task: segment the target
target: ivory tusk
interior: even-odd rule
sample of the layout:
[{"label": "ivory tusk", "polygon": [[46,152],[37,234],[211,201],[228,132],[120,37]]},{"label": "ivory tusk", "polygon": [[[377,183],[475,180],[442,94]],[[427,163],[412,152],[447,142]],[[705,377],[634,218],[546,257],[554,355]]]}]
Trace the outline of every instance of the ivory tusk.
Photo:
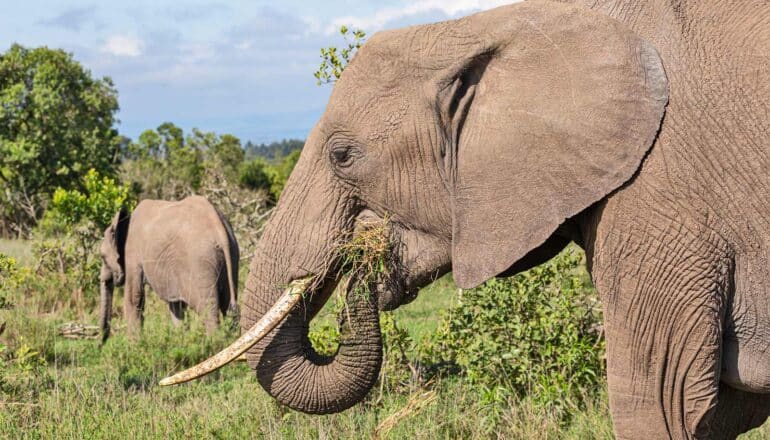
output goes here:
[{"label": "ivory tusk", "polygon": [[280,323],[288,314],[294,305],[298,303],[310,285],[313,277],[307,277],[299,280],[292,281],[283,294],[261,319],[229,346],[213,356],[193,367],[161,380],[159,384],[165,386],[178,384],[193,380],[208,374],[238,358],[257,343]]}]

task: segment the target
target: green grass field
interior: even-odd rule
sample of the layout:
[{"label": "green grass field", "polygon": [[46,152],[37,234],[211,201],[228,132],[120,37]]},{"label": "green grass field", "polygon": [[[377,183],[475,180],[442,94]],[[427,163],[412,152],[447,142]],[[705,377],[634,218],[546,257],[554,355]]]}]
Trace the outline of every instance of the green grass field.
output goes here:
[{"label": "green grass field", "polygon": [[[280,406],[262,390],[245,364],[230,365],[200,381],[164,389],[155,384],[165,375],[202,360],[237,336],[226,324],[217,334],[207,338],[200,320],[192,314],[180,329],[172,327],[165,304],[149,293],[143,334],[140,340],[132,343],[125,336],[122,318],[113,319],[114,335],[103,348],[94,339],[70,340],[56,334],[60,324],[73,321],[96,324],[95,312],[78,310],[79,301],[58,303],[17,295],[12,298],[14,308],[0,310],[0,323],[6,322],[6,331],[0,338],[0,350],[14,351],[13,360],[0,362],[0,438],[129,438],[134,439],[157,438],[287,438],[316,439],[405,438],[608,439],[613,437],[605,398],[590,401],[565,424],[524,401],[509,401],[504,404],[490,404],[459,377],[452,376],[430,384],[396,392],[383,391],[377,386],[363,403],[341,414],[311,417]],[[429,336],[438,326],[440,312],[457,299],[457,290],[450,278],[444,278],[424,289],[416,300],[395,312],[397,321],[416,341]],[[0,252],[27,252],[22,244],[3,242]],[[770,438],[770,431],[763,428],[745,438]],[[120,298],[116,298],[115,311],[119,310]]]}]

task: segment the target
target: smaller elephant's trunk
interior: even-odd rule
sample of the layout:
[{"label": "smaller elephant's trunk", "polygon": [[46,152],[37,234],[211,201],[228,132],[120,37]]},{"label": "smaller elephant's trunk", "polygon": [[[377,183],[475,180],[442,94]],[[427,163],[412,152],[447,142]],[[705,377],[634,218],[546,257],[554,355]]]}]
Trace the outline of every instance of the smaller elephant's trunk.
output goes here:
[{"label": "smaller elephant's trunk", "polygon": [[112,273],[107,266],[103,263],[100,278],[100,326],[102,334],[102,343],[106,342],[110,335],[110,323],[112,312],[112,304],[114,288],[114,283]]}]

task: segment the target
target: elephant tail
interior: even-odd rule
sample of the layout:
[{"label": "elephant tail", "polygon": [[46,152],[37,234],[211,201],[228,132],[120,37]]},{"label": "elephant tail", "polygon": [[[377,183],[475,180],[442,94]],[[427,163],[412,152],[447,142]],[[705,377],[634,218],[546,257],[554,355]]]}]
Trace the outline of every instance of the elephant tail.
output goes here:
[{"label": "elephant tail", "polygon": [[230,300],[228,311],[233,316],[237,316],[237,312],[238,308],[237,303],[237,275],[238,268],[233,264],[239,262],[239,253],[237,247],[233,253],[230,244],[227,249],[224,252],[228,281]]},{"label": "elephant tail", "polygon": [[222,222],[223,226],[224,237],[222,237],[222,248],[224,256],[227,274],[229,293],[229,300],[228,314],[237,318],[238,309],[237,300],[238,274],[238,264],[240,260],[239,249],[235,236],[229,223],[225,217],[217,210],[217,212]]}]

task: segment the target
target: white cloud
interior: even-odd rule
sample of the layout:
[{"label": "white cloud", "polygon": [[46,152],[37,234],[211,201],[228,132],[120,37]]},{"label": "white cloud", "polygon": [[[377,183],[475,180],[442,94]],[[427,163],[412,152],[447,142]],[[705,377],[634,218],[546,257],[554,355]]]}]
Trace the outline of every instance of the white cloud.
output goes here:
[{"label": "white cloud", "polygon": [[128,57],[136,57],[142,54],[144,43],[136,37],[124,35],[113,35],[107,39],[106,43],[102,47],[103,51],[112,55]]},{"label": "white cloud", "polygon": [[449,17],[454,17],[462,13],[466,13],[493,8],[502,5],[514,3],[521,0],[419,0],[401,8],[387,8],[377,11],[373,16],[365,17],[345,16],[334,19],[326,29],[327,34],[336,33],[341,25],[345,25],[364,30],[370,33],[383,29],[389,23],[409,17],[432,11],[440,12]]}]

